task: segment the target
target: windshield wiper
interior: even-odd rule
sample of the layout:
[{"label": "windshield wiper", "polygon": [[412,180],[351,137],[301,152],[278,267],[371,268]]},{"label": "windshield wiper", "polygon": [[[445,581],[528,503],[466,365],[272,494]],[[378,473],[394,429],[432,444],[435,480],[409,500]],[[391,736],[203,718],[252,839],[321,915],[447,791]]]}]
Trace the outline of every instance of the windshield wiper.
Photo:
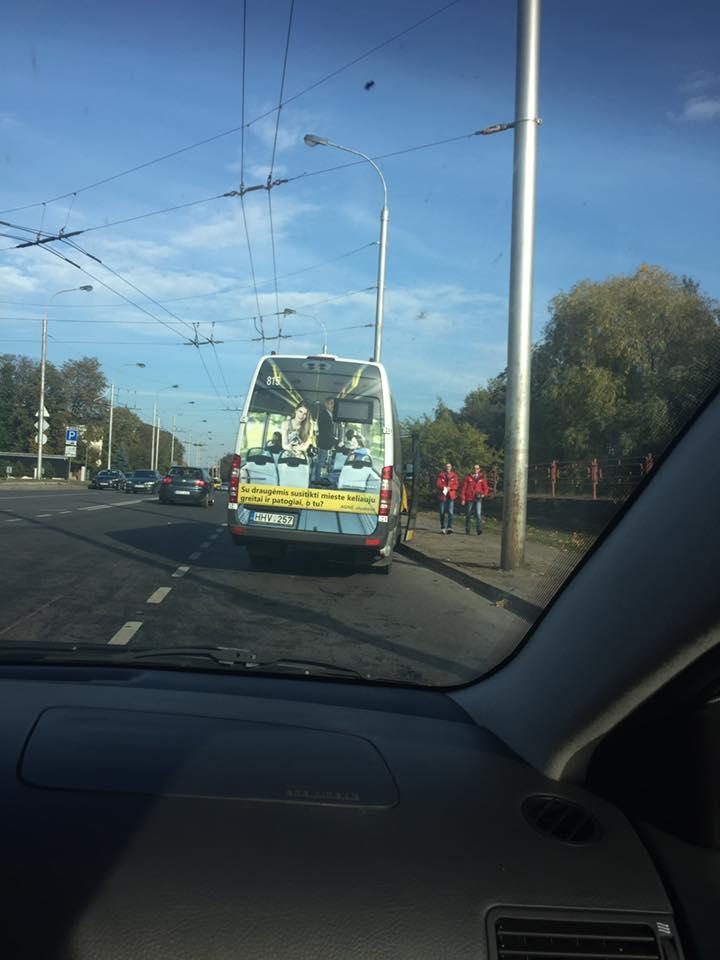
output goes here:
[{"label": "windshield wiper", "polygon": [[220,665],[250,672],[267,673],[299,673],[307,676],[348,677],[367,680],[371,677],[356,669],[313,659],[291,658],[280,658],[264,661],[258,660],[257,655],[247,649],[222,645],[130,648],[114,647],[106,644],[60,641],[50,644],[17,644],[0,646],[0,661],[16,663],[43,661],[59,663],[68,662],[90,662],[101,665],[105,662],[114,664],[146,661],[161,665],[177,666],[186,661],[201,659],[209,660]]}]

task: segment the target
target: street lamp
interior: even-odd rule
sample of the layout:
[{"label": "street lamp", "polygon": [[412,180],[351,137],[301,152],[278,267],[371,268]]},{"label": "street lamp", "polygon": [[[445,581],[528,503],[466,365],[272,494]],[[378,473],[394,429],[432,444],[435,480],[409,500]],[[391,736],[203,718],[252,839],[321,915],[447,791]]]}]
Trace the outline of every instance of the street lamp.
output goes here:
[{"label": "street lamp", "polygon": [[315,316],[299,312],[290,308],[285,308],[282,312],[282,316],[286,316],[294,315],[311,319],[318,323],[322,327],[324,340],[322,348],[322,354],[325,355],[328,353],[327,338],[327,331],[324,322]]},{"label": "street lamp", "polygon": [[160,427],[160,422],[159,413],[157,409],[157,404],[159,393],[179,388],[180,384],[172,384],[156,392],[153,408],[153,425],[151,447],[151,456],[150,469],[157,470],[159,461]]},{"label": "street lamp", "polygon": [[38,447],[36,471],[38,480],[42,479],[43,454],[45,422],[45,389],[46,367],[48,324],[48,312],[50,304],[55,297],[61,294],[80,291],[89,292],[93,290],[93,285],[82,285],[76,288],[69,288],[58,291],[51,296],[45,309],[42,325],[40,385],[40,396],[38,416]]},{"label": "street lamp", "polygon": [[[109,413],[108,441],[107,464],[107,469],[111,470],[112,446],[113,432],[114,410],[115,384],[111,384],[110,404]],[[129,366],[137,367],[144,369],[147,365],[143,362],[134,362],[121,365],[124,367]],[[118,393],[120,389],[118,386]]]},{"label": "street lamp", "polygon": [[305,144],[310,147],[321,146],[329,146],[360,157],[369,163],[374,169],[380,178],[383,189],[383,206],[380,217],[378,275],[376,305],[375,336],[373,360],[379,362],[381,357],[384,305],[385,272],[389,213],[387,203],[387,187],[385,179],[379,167],[369,156],[357,150],[333,142],[327,139],[311,134],[306,134],[304,138]]}]

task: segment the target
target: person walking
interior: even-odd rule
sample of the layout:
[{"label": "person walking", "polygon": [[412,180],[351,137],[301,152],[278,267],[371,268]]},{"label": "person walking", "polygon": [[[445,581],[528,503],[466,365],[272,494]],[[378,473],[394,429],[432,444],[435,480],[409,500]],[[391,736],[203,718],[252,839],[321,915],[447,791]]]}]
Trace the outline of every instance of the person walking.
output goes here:
[{"label": "person walking", "polygon": [[457,474],[453,471],[452,464],[448,462],[443,470],[437,475],[436,486],[438,493],[441,533],[452,534],[454,508],[459,482]]},{"label": "person walking", "polygon": [[477,536],[482,533],[481,519],[482,513],[482,499],[489,494],[489,486],[484,472],[480,465],[476,464],[471,472],[465,477],[461,492],[461,504],[466,506],[465,523],[465,531],[468,536],[470,532],[471,518],[475,515],[476,530]]}]

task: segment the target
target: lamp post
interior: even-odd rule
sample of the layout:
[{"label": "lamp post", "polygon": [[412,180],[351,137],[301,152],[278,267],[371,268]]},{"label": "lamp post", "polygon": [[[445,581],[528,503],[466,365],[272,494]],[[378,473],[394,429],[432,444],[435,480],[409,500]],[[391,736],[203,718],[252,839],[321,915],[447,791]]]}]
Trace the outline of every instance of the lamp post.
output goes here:
[{"label": "lamp post", "polygon": [[385,179],[380,169],[374,161],[367,155],[358,150],[335,143],[327,139],[308,133],[304,138],[305,145],[312,147],[320,145],[333,147],[340,150],[360,157],[369,163],[374,169],[380,178],[383,189],[383,205],[380,216],[379,248],[374,347],[373,360],[378,363],[381,358],[384,306],[385,274],[389,212],[387,202],[387,187]]},{"label": "lamp post", "polygon": [[160,432],[160,424],[159,413],[157,407],[159,393],[179,388],[180,384],[173,384],[164,388],[156,393],[153,408],[153,418],[151,448],[151,456],[150,469],[158,470],[159,454]]},{"label": "lamp post", "polygon": [[[115,384],[111,384],[110,404],[109,413],[108,440],[107,465],[107,469],[111,470],[113,432],[114,410],[115,388]],[[127,364],[123,364],[123,366],[133,366],[144,369],[147,365],[143,362],[134,362]]]},{"label": "lamp post", "polygon": [[324,322],[315,316],[299,312],[294,309],[286,308],[282,311],[282,315],[286,317],[292,315],[303,317],[306,317],[313,320],[320,325],[323,331],[323,337],[322,354],[324,355],[328,353],[327,337],[327,331]]},{"label": "lamp post", "polygon": [[45,418],[45,392],[48,322],[48,312],[50,304],[55,297],[61,294],[78,291],[89,292],[93,290],[93,285],[82,285],[75,288],[62,289],[53,294],[48,301],[43,317],[42,328],[41,350],[40,393],[38,416],[38,446],[36,471],[38,480],[42,479]]}]

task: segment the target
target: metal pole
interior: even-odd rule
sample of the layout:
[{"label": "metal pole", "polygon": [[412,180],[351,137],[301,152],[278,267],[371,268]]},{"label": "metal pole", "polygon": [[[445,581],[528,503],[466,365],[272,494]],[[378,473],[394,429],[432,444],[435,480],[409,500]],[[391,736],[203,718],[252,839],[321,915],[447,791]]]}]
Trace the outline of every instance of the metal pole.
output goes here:
[{"label": "metal pole", "polygon": [[532,298],[534,237],[540,19],[540,0],[518,0],[516,86],[512,225],[505,436],[505,476],[501,564],[503,570],[515,569],[523,563],[526,537],[532,333]]},{"label": "metal pole", "polygon": [[155,464],[154,469],[158,470],[159,466],[159,459],[160,437],[161,433],[160,426],[160,418],[158,413],[157,422],[156,438],[155,459]]},{"label": "metal pole", "polygon": [[383,207],[381,213],[379,244],[378,277],[376,304],[375,333],[373,360],[379,363],[381,355],[384,305],[385,271],[388,224],[389,220],[387,184],[381,170],[371,157],[360,151],[308,133],[304,138],[304,142],[311,147],[320,145],[329,146],[360,157],[371,165],[380,178],[383,190]]},{"label": "metal pole", "polygon": [[151,453],[150,468],[151,470],[156,469],[155,464],[155,428],[157,412],[156,411],[156,402],[154,402],[153,407],[152,432],[151,437]]},{"label": "metal pole", "polygon": [[43,317],[42,328],[41,353],[40,386],[40,395],[38,417],[38,441],[37,464],[37,479],[42,480],[44,435],[45,423],[44,411],[45,407],[45,388],[46,366],[48,322],[47,308]]},{"label": "metal pole", "polygon": [[376,308],[373,360],[379,363],[381,358],[384,310],[385,273],[389,214],[388,207],[384,205],[381,212],[380,219],[379,251]]},{"label": "metal pole", "polygon": [[114,384],[111,384],[110,406],[109,415],[108,441],[107,462],[107,469],[111,470],[112,452],[113,418],[114,410]]},{"label": "metal pole", "polygon": [[174,462],[175,430],[176,432],[176,416],[174,413],[173,418],[171,441],[170,458],[170,466],[172,466]]}]

